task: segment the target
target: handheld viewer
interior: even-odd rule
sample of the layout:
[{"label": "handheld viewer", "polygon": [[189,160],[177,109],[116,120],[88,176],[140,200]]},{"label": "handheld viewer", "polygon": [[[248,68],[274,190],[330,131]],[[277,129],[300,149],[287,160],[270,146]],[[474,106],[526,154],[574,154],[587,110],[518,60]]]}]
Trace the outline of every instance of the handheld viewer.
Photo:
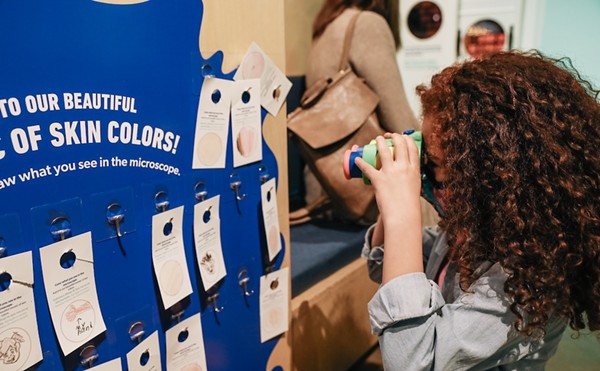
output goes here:
[{"label": "handheld viewer", "polygon": [[[347,179],[358,178],[362,177],[364,184],[371,184],[370,181],[355,164],[355,158],[360,157],[367,162],[378,169],[381,167],[378,155],[378,151],[374,138],[370,143],[361,147],[355,145],[344,153],[343,164],[344,175]],[[421,148],[422,146],[422,135],[421,131],[407,130],[402,134],[411,136],[416,142],[419,151],[419,155],[421,158],[422,154]],[[391,139],[385,139],[388,146],[393,153],[393,144]]]}]

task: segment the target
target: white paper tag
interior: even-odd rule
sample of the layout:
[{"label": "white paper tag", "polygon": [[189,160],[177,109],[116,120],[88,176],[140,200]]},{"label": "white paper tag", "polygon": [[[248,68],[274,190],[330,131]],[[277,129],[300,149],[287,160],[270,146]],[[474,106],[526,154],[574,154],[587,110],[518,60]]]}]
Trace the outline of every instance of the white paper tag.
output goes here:
[{"label": "white paper tag", "polygon": [[9,283],[8,287],[0,292],[0,369],[8,371],[14,371],[26,369],[42,360],[42,353],[37,325],[33,289],[33,277],[32,252],[28,251],[17,255],[4,257],[0,261],[0,270],[2,283]]},{"label": "white paper tag", "polygon": [[289,270],[287,267],[280,270],[260,277],[260,316],[261,338],[261,344],[268,340],[287,331],[288,329],[289,307]]},{"label": "white paper tag", "polygon": [[158,333],[156,330],[154,333],[149,336],[128,353],[127,354],[127,363],[129,371],[161,371],[161,358]]},{"label": "white paper tag", "polygon": [[88,370],[99,371],[121,371],[122,369],[120,357],[113,360],[106,362],[97,366],[89,368]]},{"label": "white paper tag", "polygon": [[243,80],[235,82],[232,89],[231,111],[233,151],[233,163],[234,167],[238,167],[250,163],[262,160],[262,140],[261,121],[260,98],[259,92],[260,86],[260,81],[256,79],[253,80]]},{"label": "white paper tag", "polygon": [[220,219],[219,208],[220,196],[218,195],[209,199],[196,204],[194,207],[194,236],[197,260],[204,288],[207,291],[226,275],[226,269],[222,249],[220,230]]},{"label": "white paper tag", "polygon": [[169,308],[193,292],[188,271],[184,247],[182,230],[184,207],[182,206],[162,212],[153,216],[152,225],[152,255],[153,265],[165,310]]},{"label": "white paper tag", "polygon": [[56,335],[64,355],[68,355],[83,344],[106,330],[98,300],[95,281],[91,232],[86,233],[57,242],[40,249],[40,254],[45,290]]},{"label": "white paper tag", "polygon": [[261,185],[261,201],[264,224],[264,230],[266,238],[269,261],[272,261],[282,248],[281,243],[280,234],[276,190],[276,183],[275,178],[272,178]]},{"label": "white paper tag", "polygon": [[197,314],[177,324],[166,332],[166,365],[167,371],[175,370],[179,371],[182,370],[207,371],[206,359],[200,314]]},{"label": "white paper tag", "polygon": [[260,79],[261,93],[261,104],[271,115],[276,116],[285,100],[291,88],[292,84],[285,75],[260,48],[254,41],[250,46],[234,76],[234,80],[255,79]]},{"label": "white paper tag", "polygon": [[225,168],[227,143],[229,124],[229,119],[231,100],[231,89],[232,81],[215,78],[205,78],[202,87],[199,100],[196,122],[192,169],[213,168]]}]

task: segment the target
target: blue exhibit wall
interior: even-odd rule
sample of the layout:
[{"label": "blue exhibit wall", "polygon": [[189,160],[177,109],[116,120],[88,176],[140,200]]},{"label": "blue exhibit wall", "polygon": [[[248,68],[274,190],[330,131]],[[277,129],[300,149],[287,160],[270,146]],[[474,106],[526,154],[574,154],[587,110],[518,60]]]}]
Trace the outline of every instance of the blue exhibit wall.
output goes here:
[{"label": "blue exhibit wall", "polygon": [[[64,357],[54,334],[43,284],[39,248],[55,242],[53,219],[67,220],[71,237],[91,230],[96,283],[101,309],[108,330],[88,343],[97,346],[98,364],[120,357],[125,369],[125,354],[136,346],[127,331],[134,322],[142,321],[146,336],[158,330],[164,367],[165,332],[177,322],[170,311],[163,308],[152,267],[151,254],[151,217],[158,212],[156,194],[165,195],[170,208],[185,207],[183,231],[186,256],[194,294],[181,301],[182,320],[201,312],[208,370],[264,369],[278,338],[260,343],[258,290],[260,276],[281,266],[286,247],[267,265],[260,213],[260,176],[277,177],[277,160],[263,140],[263,161],[233,169],[230,137],[225,169],[192,170],[192,153],[198,101],[204,73],[231,80],[234,72],[222,73],[222,53],[204,57],[197,49],[204,4],[199,0],[172,1],[154,0],[127,5],[115,5],[90,0],[68,1],[3,0],[0,4],[0,181],[0,234],[8,256],[33,251],[36,310],[44,360],[34,368],[39,370],[82,369],[78,350]],[[192,232],[193,210],[197,185],[211,196],[221,195],[221,236],[227,275],[209,294],[204,291],[195,257]],[[130,106],[89,108],[71,106],[68,97],[96,93],[125,97]],[[107,222],[107,206],[117,201],[125,211],[121,238],[117,238],[115,228]],[[246,271],[256,295],[245,297],[238,283],[238,273]],[[233,180],[241,180],[245,200],[237,201],[230,185]],[[214,292],[219,292],[218,305],[225,309],[217,314],[206,298]],[[143,167],[131,160],[152,162],[155,168]]]}]

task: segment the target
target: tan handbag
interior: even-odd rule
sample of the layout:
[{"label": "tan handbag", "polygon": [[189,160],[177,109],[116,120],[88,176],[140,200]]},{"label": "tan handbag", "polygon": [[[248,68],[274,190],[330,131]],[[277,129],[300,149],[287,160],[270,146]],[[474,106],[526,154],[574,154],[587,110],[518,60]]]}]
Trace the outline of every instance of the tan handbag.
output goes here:
[{"label": "tan handbag", "polygon": [[[339,72],[336,76],[320,80],[308,88],[302,97],[300,106],[287,116],[287,126],[301,153],[309,167],[314,174],[329,197],[335,214],[345,220],[367,224],[373,222],[378,215],[372,187],[367,186],[359,179],[346,180],[343,171],[343,153],[354,144],[363,145],[384,132],[379,123],[375,112],[380,99],[367,85],[364,80],[355,74],[349,63],[348,56],[354,28],[359,12],[352,18],[346,31]],[[305,209],[311,212],[324,209],[309,204]],[[291,213],[291,220],[298,217]],[[323,200],[319,198],[318,203],[323,204]]]}]

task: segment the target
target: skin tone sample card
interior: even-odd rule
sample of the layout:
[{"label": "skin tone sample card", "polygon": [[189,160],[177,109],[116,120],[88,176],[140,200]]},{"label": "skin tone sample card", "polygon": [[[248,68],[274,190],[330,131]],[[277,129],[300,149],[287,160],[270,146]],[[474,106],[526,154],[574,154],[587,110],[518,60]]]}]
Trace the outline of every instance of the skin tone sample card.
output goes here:
[{"label": "skin tone sample card", "polygon": [[113,361],[106,362],[97,366],[89,368],[88,370],[99,371],[120,371],[122,370],[120,357],[116,359],[112,360]]},{"label": "skin tone sample card", "polygon": [[68,355],[82,345],[106,330],[98,299],[95,281],[91,231],[40,248],[40,255],[45,289],[51,316],[57,338],[64,354]]},{"label": "skin tone sample card", "polygon": [[156,275],[163,303],[165,309],[169,308],[193,292],[187,266],[182,233],[184,206],[180,207],[154,215],[152,221],[152,257],[154,270]]},{"label": "skin tone sample card", "polygon": [[281,244],[278,212],[276,191],[275,190],[276,182],[275,178],[272,178],[261,185],[261,202],[264,224],[264,230],[266,238],[269,261],[272,261],[282,248]]},{"label": "skin tone sample card", "polygon": [[261,343],[281,334],[288,330],[289,306],[289,270],[287,267],[280,270],[261,277],[260,280],[260,313]]},{"label": "skin tone sample card", "polygon": [[148,337],[128,353],[127,354],[127,363],[129,371],[161,371],[161,359],[158,332],[156,331]]},{"label": "skin tone sample card", "polygon": [[260,103],[271,115],[276,116],[285,100],[291,88],[292,84],[283,73],[262,50],[254,41],[250,46],[234,76],[234,80],[260,79],[261,95]]},{"label": "skin tone sample card", "polygon": [[229,119],[231,100],[231,89],[232,81],[209,77],[204,79],[199,100],[196,123],[192,167],[193,169],[214,168],[225,168],[227,141],[229,126]]},{"label": "skin tone sample card", "polygon": [[238,167],[250,163],[256,162],[262,159],[262,143],[261,120],[260,97],[259,93],[260,85],[260,81],[256,79],[251,80],[246,80],[236,81],[233,86],[232,91],[231,112],[233,147],[233,159],[234,167]]},{"label": "skin tone sample card", "polygon": [[204,288],[207,291],[226,275],[226,269],[222,250],[220,228],[219,206],[220,196],[218,195],[209,199],[196,204],[194,207],[194,239],[198,264]]},{"label": "skin tone sample card", "polygon": [[166,365],[167,371],[206,371],[207,367],[200,314],[197,314],[177,324],[166,332]]},{"label": "skin tone sample card", "polygon": [[13,371],[26,369],[42,360],[42,356],[35,309],[33,289],[33,276],[32,254],[31,251],[0,259],[0,370]]}]

